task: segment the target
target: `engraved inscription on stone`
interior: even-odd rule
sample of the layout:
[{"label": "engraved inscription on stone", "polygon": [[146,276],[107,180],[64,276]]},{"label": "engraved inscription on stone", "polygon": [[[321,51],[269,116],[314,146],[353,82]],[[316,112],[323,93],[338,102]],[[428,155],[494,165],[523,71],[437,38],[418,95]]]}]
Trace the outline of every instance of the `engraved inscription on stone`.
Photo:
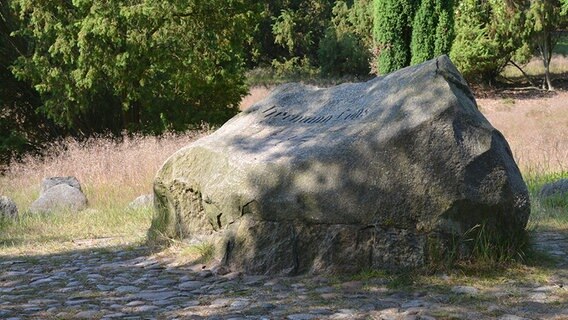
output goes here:
[{"label": "engraved inscription on stone", "polygon": [[273,106],[262,112],[264,117],[261,123],[271,124],[280,123],[293,123],[313,125],[316,124],[329,124],[339,122],[350,121],[360,119],[364,117],[369,113],[369,109],[365,108],[353,109],[349,108],[340,112],[333,114],[327,113],[323,114],[307,115],[294,113],[283,111],[278,106]]}]

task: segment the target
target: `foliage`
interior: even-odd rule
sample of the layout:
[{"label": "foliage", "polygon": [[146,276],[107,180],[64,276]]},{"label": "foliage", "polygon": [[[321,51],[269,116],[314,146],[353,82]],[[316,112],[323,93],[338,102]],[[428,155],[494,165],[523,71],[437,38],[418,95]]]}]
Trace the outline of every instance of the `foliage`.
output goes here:
[{"label": "foliage", "polygon": [[531,43],[536,47],[545,69],[545,87],[550,90],[554,90],[550,76],[550,63],[553,51],[561,35],[555,32],[561,28],[565,27],[568,22],[566,15],[566,6],[568,2],[559,0],[532,0],[528,14],[528,21],[527,25],[531,33]]},{"label": "foliage", "polygon": [[287,54],[281,57],[287,60],[294,57],[303,58],[305,57],[313,61],[317,59],[317,49],[320,41],[324,36],[332,14],[333,1],[329,0],[311,0],[307,1],[282,1],[282,4],[286,4],[278,15],[273,18],[272,31],[274,39],[274,43],[287,50]]},{"label": "foliage", "polygon": [[373,31],[377,49],[376,65],[377,71],[381,74],[385,74],[391,72],[409,65],[411,58],[410,46],[412,34],[412,25],[415,11],[418,5],[418,0],[374,0],[374,27]]},{"label": "foliage", "polygon": [[333,9],[333,18],[324,38],[320,41],[318,52],[319,62],[322,72],[326,76],[340,76],[349,75],[364,76],[370,73],[370,55],[372,38],[369,36],[372,25],[372,16],[370,13],[370,1],[366,0],[355,1],[351,7],[344,1],[338,1]]},{"label": "foliage", "polygon": [[310,60],[306,57],[301,58],[299,57],[293,57],[283,61],[273,60],[272,65],[274,72],[276,77],[281,78],[285,78],[292,79],[295,81],[301,81],[301,79],[312,78],[318,73],[318,69],[313,66]]},{"label": "foliage", "polygon": [[43,2],[38,0],[15,0],[15,7],[23,24],[19,32],[34,44],[30,54],[18,59],[14,72],[19,79],[31,80],[45,104],[41,110],[58,122],[86,134],[109,130],[118,134],[124,129],[135,131],[160,132],[166,129],[183,130],[190,124],[202,121],[220,122],[234,114],[236,105],[245,92],[242,48],[247,36],[242,30],[246,30],[253,12],[246,0],[182,1],[159,2],[148,0],[128,0]]},{"label": "foliage", "polygon": [[525,25],[526,17],[526,1],[522,0],[514,1],[506,1],[490,0],[486,1],[474,0],[461,0],[457,8],[455,26],[456,37],[451,50],[450,54],[453,61],[468,80],[481,81],[491,81],[496,77],[524,42],[527,36]]},{"label": "foliage", "polygon": [[51,140],[55,137],[65,133],[42,115],[36,113],[36,109],[40,106],[41,102],[37,93],[30,84],[16,79],[9,69],[15,60],[25,52],[28,44],[25,40],[20,37],[10,36],[18,27],[16,19],[8,5],[8,1],[0,1],[0,84],[0,108],[0,168],[10,162],[10,160],[21,155],[25,152],[37,152],[44,142]]},{"label": "foliage", "polygon": [[421,3],[414,19],[412,34],[411,51],[412,58],[410,63],[417,64],[433,58],[443,54],[449,54],[454,34],[453,23],[454,7],[453,0],[423,0]]}]

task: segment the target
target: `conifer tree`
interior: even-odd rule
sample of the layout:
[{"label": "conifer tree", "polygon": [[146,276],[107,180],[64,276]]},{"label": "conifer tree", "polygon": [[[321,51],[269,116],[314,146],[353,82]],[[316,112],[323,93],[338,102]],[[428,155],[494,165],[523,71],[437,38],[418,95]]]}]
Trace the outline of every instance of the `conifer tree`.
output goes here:
[{"label": "conifer tree", "polygon": [[411,50],[412,57],[411,64],[417,64],[440,55],[449,53],[454,34],[453,29],[453,0],[422,0],[413,23]]},{"label": "conifer tree", "polygon": [[410,46],[412,35],[412,24],[418,0],[374,0],[374,32],[375,44],[377,48],[376,65],[378,73],[383,74],[391,72],[409,65],[411,60]]},{"label": "conifer tree", "polygon": [[491,82],[502,70],[526,40],[527,35],[526,20],[526,1],[522,0],[516,1],[486,0],[461,0],[456,11],[455,30],[456,36],[451,49],[450,57],[464,76],[470,80],[476,81]]}]

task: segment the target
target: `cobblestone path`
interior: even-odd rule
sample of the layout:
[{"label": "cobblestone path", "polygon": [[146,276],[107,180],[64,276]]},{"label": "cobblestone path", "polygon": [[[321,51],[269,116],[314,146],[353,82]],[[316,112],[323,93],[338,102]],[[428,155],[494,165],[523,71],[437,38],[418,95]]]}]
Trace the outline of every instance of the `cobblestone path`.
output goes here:
[{"label": "cobblestone path", "polygon": [[206,268],[200,270],[174,265],[169,261],[150,254],[148,248],[92,247],[67,253],[29,258],[0,256],[0,319],[288,319],[292,320],[315,319],[568,319],[568,234],[552,233],[540,233],[537,237],[538,247],[557,257],[558,264],[549,271],[554,275],[541,281],[497,280],[489,285],[458,285],[454,282],[443,285],[445,276],[440,276],[440,284],[431,284],[411,290],[393,288],[388,277],[360,280],[308,276],[288,277],[245,276],[237,273],[216,275]]}]

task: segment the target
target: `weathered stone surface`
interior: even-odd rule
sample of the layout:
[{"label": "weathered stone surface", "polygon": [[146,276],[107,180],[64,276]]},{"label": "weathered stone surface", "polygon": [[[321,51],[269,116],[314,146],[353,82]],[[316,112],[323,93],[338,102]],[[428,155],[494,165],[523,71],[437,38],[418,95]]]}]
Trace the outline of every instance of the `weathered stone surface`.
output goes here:
[{"label": "weathered stone surface", "polygon": [[555,196],[561,196],[568,195],[568,179],[562,179],[551,183],[545,184],[542,188],[540,192],[540,196],[544,198]]},{"label": "weathered stone surface", "polygon": [[466,83],[447,57],[442,57],[365,83],[347,84],[325,89],[295,84],[280,85],[270,96],[234,118],[214,133],[187,146],[169,158],[158,173],[154,184],[156,214],[150,232],[173,237],[193,237],[215,242],[220,259],[233,269],[254,273],[353,272],[369,267],[392,268],[421,266],[428,258],[432,242],[463,234],[479,223],[508,234],[522,231],[526,225],[530,209],[527,189],[505,139],[479,112],[473,96]]},{"label": "weathered stone surface", "polygon": [[9,198],[5,196],[0,196],[0,220],[3,219],[14,219],[18,217],[18,210],[17,206],[15,202]]},{"label": "weathered stone surface", "polygon": [[153,204],[153,194],[149,194],[145,195],[142,195],[136,198],[136,199],[129,203],[128,208],[131,209],[138,209],[147,207],[151,207]]},{"label": "weathered stone surface", "polygon": [[41,194],[39,198],[31,204],[29,209],[31,213],[44,213],[56,211],[69,211],[76,212],[81,211],[87,208],[87,199],[80,189],[78,189],[67,184],[59,184],[51,187]]},{"label": "weathered stone surface", "polygon": [[41,182],[40,196],[42,195],[48,190],[53,187],[61,184],[65,184],[75,188],[82,192],[81,184],[80,183],[77,178],[76,178],[72,176],[68,176],[66,177],[52,177],[46,178]]}]

